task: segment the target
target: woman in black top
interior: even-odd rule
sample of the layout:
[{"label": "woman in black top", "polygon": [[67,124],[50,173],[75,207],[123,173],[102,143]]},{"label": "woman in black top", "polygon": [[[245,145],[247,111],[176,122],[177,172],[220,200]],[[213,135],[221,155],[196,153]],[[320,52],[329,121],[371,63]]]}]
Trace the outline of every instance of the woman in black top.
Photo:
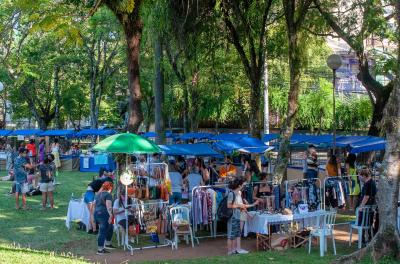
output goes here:
[{"label": "woman in black top", "polygon": [[[258,202],[262,203],[266,202],[261,198],[267,196],[271,196],[272,192],[272,186],[268,183],[267,178],[267,173],[260,173],[260,183],[255,186],[253,193],[253,200],[256,201],[260,201]],[[270,203],[265,205],[269,208],[270,207],[271,207]]]}]

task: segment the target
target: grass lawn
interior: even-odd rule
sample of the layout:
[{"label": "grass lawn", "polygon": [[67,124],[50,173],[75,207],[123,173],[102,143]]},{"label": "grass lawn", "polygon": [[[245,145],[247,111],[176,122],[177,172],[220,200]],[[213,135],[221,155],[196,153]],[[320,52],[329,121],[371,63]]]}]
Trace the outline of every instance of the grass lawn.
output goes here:
[{"label": "grass lawn", "polygon": [[[57,180],[62,184],[57,187],[55,195],[55,204],[57,209],[53,210],[39,211],[41,196],[28,197],[27,204],[33,209],[29,211],[15,210],[15,203],[14,196],[5,195],[10,190],[11,182],[0,182],[0,194],[2,198],[0,202],[0,263],[85,263],[83,259],[70,258],[65,256],[87,254],[96,250],[96,237],[74,229],[68,231],[65,226],[65,220],[68,203],[72,192],[77,198],[83,194],[94,173],[62,172]],[[286,263],[326,263],[335,258],[329,253],[326,257],[320,259],[317,247],[313,247],[313,253],[309,255],[305,248],[293,249],[282,252],[272,252],[254,253],[244,256],[220,257],[177,261],[149,262],[145,263],[226,263]],[[341,243],[338,247],[338,253],[343,254],[349,253],[356,248],[350,248]],[[338,216],[337,223],[348,222],[354,218],[351,216]],[[384,263],[394,263],[387,259]],[[370,263],[369,259],[363,263]]]},{"label": "grass lawn", "polygon": [[10,264],[8,263],[19,264],[33,263],[52,264],[81,264],[88,263],[82,259],[79,259],[72,257],[57,255],[53,253],[25,249],[21,249],[9,247],[0,247],[0,263],[5,263]]},{"label": "grass lawn", "polygon": [[74,230],[68,231],[65,225],[65,219],[69,200],[72,192],[76,196],[80,196],[85,191],[87,184],[92,178],[93,173],[68,172],[64,172],[59,174],[58,181],[62,184],[57,187],[55,195],[55,210],[40,211],[41,196],[36,196],[28,197],[27,204],[32,210],[28,211],[16,210],[14,196],[9,196],[5,194],[10,190],[11,182],[0,182],[0,195],[2,195],[2,199],[0,199],[0,225],[2,230],[0,233],[0,246],[5,246],[15,244],[21,247],[27,247],[33,249],[60,252],[71,252],[74,254],[80,254],[89,250],[95,250],[94,236],[89,236],[84,232]]}]

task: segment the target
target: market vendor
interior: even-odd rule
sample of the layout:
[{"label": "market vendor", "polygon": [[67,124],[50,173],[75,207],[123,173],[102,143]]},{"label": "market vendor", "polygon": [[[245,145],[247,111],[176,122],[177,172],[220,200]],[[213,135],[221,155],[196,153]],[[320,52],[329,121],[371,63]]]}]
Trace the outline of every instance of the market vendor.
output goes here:
[{"label": "market vendor", "polygon": [[128,212],[128,227],[133,225],[136,224],[135,218],[133,214],[132,213],[132,200],[129,196],[127,199],[127,203],[125,203],[125,191],[123,190],[122,189],[118,197],[114,202],[113,207],[113,213],[115,217],[115,220],[118,225],[125,230],[126,228],[126,220],[125,209],[129,209]]},{"label": "market vendor", "polygon": [[[364,184],[362,188],[361,195],[361,200],[360,204],[356,213],[358,213],[358,218],[359,222],[356,224],[361,225],[361,224],[363,216],[362,218],[363,211],[362,213],[362,208],[366,206],[371,206],[376,204],[376,200],[375,199],[377,192],[377,188],[374,180],[372,179],[370,170],[367,168],[365,168],[361,170],[360,175],[362,176],[362,180]],[[374,211],[370,211],[368,216],[369,220],[368,222],[372,224],[374,215]],[[371,230],[369,229],[367,230],[368,233],[369,241],[372,237]],[[365,237],[366,236],[362,235],[363,242],[365,242]]]},{"label": "market vendor", "polygon": [[227,156],[225,158],[224,165],[220,166],[219,170],[219,174],[221,178],[223,178],[235,176],[237,175],[237,170],[235,166],[233,165],[231,157]]},{"label": "market vendor", "polygon": [[272,205],[270,200],[265,200],[264,197],[268,197],[272,195],[272,186],[268,183],[267,174],[268,173],[260,173],[260,183],[258,184],[254,187],[253,196],[253,200],[255,201],[259,201],[259,203],[264,205],[265,208],[272,208]]}]

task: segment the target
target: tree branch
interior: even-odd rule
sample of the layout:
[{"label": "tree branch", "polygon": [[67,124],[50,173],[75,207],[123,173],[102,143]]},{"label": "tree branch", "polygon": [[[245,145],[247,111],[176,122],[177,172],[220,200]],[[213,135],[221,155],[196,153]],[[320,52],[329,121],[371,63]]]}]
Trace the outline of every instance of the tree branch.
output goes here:
[{"label": "tree branch", "polygon": [[232,42],[237,50],[244,66],[246,73],[250,80],[251,78],[251,67],[248,58],[247,58],[243,47],[240,43],[240,38],[238,33],[232,22],[230,21],[228,7],[226,6],[227,4],[224,0],[222,3],[222,10],[224,18],[225,25],[226,25],[230,33]]}]

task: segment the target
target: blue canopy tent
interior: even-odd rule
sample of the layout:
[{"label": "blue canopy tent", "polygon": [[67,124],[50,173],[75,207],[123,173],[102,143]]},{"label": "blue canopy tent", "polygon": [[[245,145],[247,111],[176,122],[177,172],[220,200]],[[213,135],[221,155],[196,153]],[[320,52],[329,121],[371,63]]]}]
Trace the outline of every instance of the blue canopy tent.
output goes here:
[{"label": "blue canopy tent", "polygon": [[73,137],[75,135],[75,131],[73,130],[47,130],[39,134],[41,136],[56,136]]},{"label": "blue canopy tent", "polygon": [[153,138],[157,137],[157,133],[153,132],[147,132],[141,135],[142,136],[148,138]]},{"label": "blue canopy tent", "polygon": [[209,133],[191,132],[190,133],[186,133],[178,137],[179,138],[183,140],[195,139],[199,140],[204,139],[211,139],[214,135],[210,133]]},{"label": "blue canopy tent", "polygon": [[212,146],[216,149],[222,152],[229,153],[230,153],[241,148],[242,147],[239,143],[235,141],[224,140],[222,141],[218,141],[213,143]]},{"label": "blue canopy tent", "polygon": [[10,130],[0,130],[0,136],[4,137],[9,135],[14,131]]},{"label": "blue canopy tent", "polygon": [[313,139],[316,136],[311,135],[299,134],[293,134],[290,140],[290,144],[307,144],[308,141]]},{"label": "blue canopy tent", "polygon": [[341,137],[337,137],[336,144],[337,147],[350,147],[351,145],[356,143],[359,142],[370,139],[375,137],[367,136],[339,136]]},{"label": "blue canopy tent", "polygon": [[228,140],[215,142],[213,145],[215,148],[221,151],[228,153],[230,153],[235,150],[238,151],[248,153],[263,153],[268,150],[272,149],[273,147],[265,145],[262,141],[256,138],[249,137],[245,137],[237,140]]},{"label": "blue canopy tent", "polygon": [[[310,144],[317,146],[323,144],[332,144],[333,140],[333,135],[327,134],[325,135],[315,135],[309,138],[305,141],[305,143]],[[341,137],[336,137],[336,139],[340,138]]]},{"label": "blue canopy tent", "polygon": [[38,135],[44,131],[37,129],[23,129],[21,130],[15,130],[9,135],[12,136],[34,136]]},{"label": "blue canopy tent", "polygon": [[[155,132],[147,132],[145,133],[141,136],[148,138],[153,138],[157,137],[157,133]],[[171,132],[166,132],[166,138],[175,138],[177,135]]]},{"label": "blue canopy tent", "polygon": [[161,149],[163,154],[170,156],[178,156],[182,155],[187,156],[205,156],[218,157],[222,157],[222,155],[217,152],[210,147],[210,145],[203,143],[199,143],[197,144],[185,144],[163,145],[159,145],[160,149]]},{"label": "blue canopy tent", "polygon": [[263,140],[264,142],[268,142],[276,139],[279,138],[279,134],[271,133],[273,134],[264,134]]},{"label": "blue canopy tent", "polygon": [[221,134],[213,136],[211,139],[214,140],[237,140],[245,137],[249,137],[249,135],[247,134],[243,134],[225,133],[221,133]]},{"label": "blue canopy tent", "polygon": [[107,136],[112,135],[117,133],[115,130],[111,129],[84,129],[76,133],[76,137],[80,137],[95,136]]},{"label": "blue canopy tent", "polygon": [[354,154],[371,151],[377,151],[384,150],[386,146],[386,141],[382,138],[374,137],[370,137],[370,138],[363,141],[360,141],[355,143],[350,146],[351,148],[350,153],[354,153]]}]

